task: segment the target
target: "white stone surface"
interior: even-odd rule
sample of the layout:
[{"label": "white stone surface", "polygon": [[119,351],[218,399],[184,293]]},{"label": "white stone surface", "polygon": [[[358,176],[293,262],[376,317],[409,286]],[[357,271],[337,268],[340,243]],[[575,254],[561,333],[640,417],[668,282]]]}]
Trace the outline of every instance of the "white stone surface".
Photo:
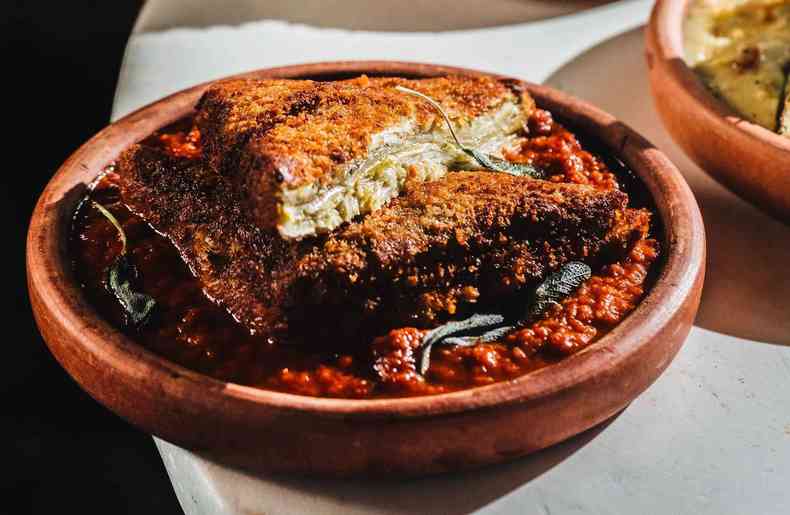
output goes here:
[{"label": "white stone surface", "polygon": [[787,394],[790,383],[790,353],[787,348],[756,343],[696,328],[674,362],[656,383],[612,421],[564,443],[515,462],[474,472],[405,482],[337,481],[253,477],[216,465],[168,443],[156,441],[183,507],[190,514],[380,513],[385,514],[442,513],[527,514],[749,514],[784,515],[790,512],[790,413]]},{"label": "white stone surface", "polygon": [[607,0],[487,0],[483,3],[479,0],[407,0],[376,2],[368,0],[294,0],[286,1],[226,0],[218,10],[216,3],[204,0],[150,0],[145,3],[135,25],[135,32],[159,31],[177,27],[206,27],[214,25],[235,25],[253,20],[274,19],[306,24],[311,26],[384,31],[428,31],[469,29],[527,22],[566,14],[612,1]]},{"label": "white stone surface", "polygon": [[644,21],[650,3],[643,0],[633,0],[604,6],[572,15],[525,24],[483,29],[425,33],[371,32],[316,28],[274,20],[252,22],[237,26],[216,26],[204,29],[175,29],[135,34],[129,42],[117,89],[113,113],[114,119],[163,96],[192,85],[231,74],[259,68],[319,61],[359,59],[381,59],[432,62],[510,74],[538,82],[574,56],[611,35],[635,27]]},{"label": "white stone surface", "polygon": [[714,183],[683,156],[664,131],[653,111],[646,84],[641,30],[631,30],[646,21],[650,2],[640,0],[619,3],[560,18],[492,29],[408,34],[339,31],[265,21],[230,27],[137,34],[130,42],[117,92],[114,117],[185,86],[243,70],[291,63],[343,59],[402,59],[460,65],[501,72],[552,85],[586,98],[633,126],[668,153],[688,179],[701,204],[709,239],[708,275],[698,325],[671,366],[660,379],[613,420],[564,443],[515,462],[465,474],[402,482],[330,481],[250,476],[218,465],[168,443],[155,439],[183,509],[189,514],[374,513],[718,514],[790,514],[790,310],[785,306],[790,295],[790,229],[770,219]]}]

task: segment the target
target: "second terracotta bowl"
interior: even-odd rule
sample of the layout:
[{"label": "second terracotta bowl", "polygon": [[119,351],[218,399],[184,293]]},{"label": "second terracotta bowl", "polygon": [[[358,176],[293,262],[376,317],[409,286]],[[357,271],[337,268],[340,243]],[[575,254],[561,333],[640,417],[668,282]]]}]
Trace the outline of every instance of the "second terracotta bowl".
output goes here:
[{"label": "second terracotta bowl", "polygon": [[[609,115],[581,101],[546,87],[526,84],[538,103],[581,133],[595,137],[607,151],[623,160],[644,184],[655,205],[662,230],[663,258],[655,285],[634,312],[598,342],[559,363],[507,382],[453,393],[415,398],[372,400],[321,399],[268,391],[215,380],[177,365],[142,348],[105,321],[86,300],[71,271],[66,245],[71,217],[87,186],[123,149],[156,130],[190,113],[205,85],[174,94],[125,117],[97,134],[66,161],[42,193],[30,224],[27,247],[28,285],[36,320],[51,351],[70,375],[98,401],[144,430],[222,462],[257,470],[319,475],[411,475],[435,473],[503,461],[552,445],[610,418],[650,385],[669,364],[688,334],[699,303],[704,270],[705,245],[702,221],[693,195],[675,167],[643,138]],[[296,66],[257,71],[249,75],[261,77],[332,79],[363,74],[423,77],[480,72],[441,66],[392,62],[343,62]]]},{"label": "second terracotta bowl", "polygon": [[684,60],[684,42],[683,27],[691,0],[657,0],[646,31],[647,60],[652,91],[656,107],[668,131],[683,150],[697,165],[735,193],[785,222],[790,224],[790,139],[743,119],[724,103],[713,96]]}]

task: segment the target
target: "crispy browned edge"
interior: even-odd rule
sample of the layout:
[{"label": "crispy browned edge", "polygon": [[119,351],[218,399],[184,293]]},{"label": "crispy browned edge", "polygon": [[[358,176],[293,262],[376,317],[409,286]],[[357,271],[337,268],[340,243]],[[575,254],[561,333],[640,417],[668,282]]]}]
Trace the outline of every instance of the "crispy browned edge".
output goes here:
[{"label": "crispy browned edge", "polygon": [[519,99],[526,116],[534,109],[534,101],[518,82],[491,78],[454,76],[417,80],[397,78],[369,78],[365,76],[345,81],[327,82],[239,79],[219,82],[208,89],[198,103],[196,120],[208,160],[214,169],[231,178],[237,192],[258,225],[272,228],[278,218],[279,193],[285,188],[295,188],[308,183],[330,181],[335,168],[365,155],[373,135],[408,118],[413,118],[419,128],[426,130],[438,122],[437,114],[423,101],[393,90],[395,85],[403,85],[427,94],[442,104],[456,122],[464,123],[493,109],[508,99]]},{"label": "crispy browned edge", "polygon": [[385,208],[332,234],[325,243],[301,259],[289,303],[302,312],[307,304],[331,313],[328,318],[338,320],[365,316],[378,311],[377,319],[391,325],[411,323],[425,327],[472,307],[476,303],[491,304],[492,299],[506,299],[532,285],[569,260],[584,260],[595,267],[622,256],[636,239],[645,236],[650,219],[648,211],[627,209],[627,194],[617,190],[601,191],[588,186],[540,181],[491,172],[455,172],[438,181],[413,185]]},{"label": "crispy browned edge", "polygon": [[[418,322],[424,325],[454,313],[456,304],[468,305],[465,288],[482,288],[486,299],[501,294],[510,294],[534,282],[569,259],[591,260],[604,248],[614,251],[619,244],[623,251],[639,226],[639,219],[622,223],[628,196],[618,191],[602,192],[586,186],[550,183],[488,172],[457,172],[436,182],[415,185],[385,208],[338,230],[328,238],[314,238],[295,242],[282,240],[274,230],[262,230],[251,223],[225,179],[200,162],[173,158],[151,148],[135,146],[123,154],[117,164],[125,204],[173,242],[210,297],[230,311],[233,316],[254,332],[274,332],[286,329],[290,320],[309,321],[312,313],[331,313],[339,319],[366,318],[389,324]],[[477,258],[495,260],[497,272],[484,277],[475,270]],[[527,239],[546,242],[534,248],[523,241]]]}]

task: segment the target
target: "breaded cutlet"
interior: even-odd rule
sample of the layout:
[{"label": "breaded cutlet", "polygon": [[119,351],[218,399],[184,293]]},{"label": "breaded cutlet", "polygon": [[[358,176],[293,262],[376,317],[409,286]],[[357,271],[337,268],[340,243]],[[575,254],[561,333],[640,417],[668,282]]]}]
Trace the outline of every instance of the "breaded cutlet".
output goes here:
[{"label": "breaded cutlet", "polygon": [[228,178],[254,221],[261,229],[277,228],[283,238],[297,238],[328,232],[359,215],[375,211],[401,192],[407,180],[418,182],[436,180],[451,170],[478,166],[452,143],[443,120],[425,101],[395,90],[396,85],[406,86],[432,97],[446,109],[462,142],[499,157],[503,148],[513,144],[535,107],[530,95],[515,82],[485,77],[450,77],[416,80],[360,77],[352,80],[329,82],[241,79],[218,82],[207,90],[197,105],[196,121],[207,161],[217,171]]},{"label": "breaded cutlet", "polygon": [[363,220],[341,228],[299,260],[289,298],[291,324],[317,310],[347,333],[366,329],[366,319],[374,330],[409,325],[428,328],[454,315],[514,299],[515,295],[537,285],[542,279],[568,261],[583,261],[595,267],[623,256],[634,241],[646,234],[649,224],[648,211],[627,209],[627,196],[618,190],[602,191],[588,186],[544,181],[498,173],[473,171],[452,173],[437,181],[410,185],[401,196]]},{"label": "breaded cutlet", "polygon": [[175,158],[153,148],[134,146],[122,155],[117,164],[123,202],[173,242],[210,297],[254,333],[274,334],[287,329],[292,337],[299,335],[334,337],[383,334],[392,328],[404,325],[429,326],[472,307],[500,301],[533,285],[567,261],[580,260],[593,264],[622,254],[632,241],[647,231],[648,211],[626,209],[627,196],[619,191],[601,191],[588,186],[554,183],[490,172],[457,172],[433,182],[410,185],[401,196],[361,221],[343,226],[330,235],[296,241],[282,240],[274,229],[264,230],[252,222],[239,204],[229,183],[200,161]]}]

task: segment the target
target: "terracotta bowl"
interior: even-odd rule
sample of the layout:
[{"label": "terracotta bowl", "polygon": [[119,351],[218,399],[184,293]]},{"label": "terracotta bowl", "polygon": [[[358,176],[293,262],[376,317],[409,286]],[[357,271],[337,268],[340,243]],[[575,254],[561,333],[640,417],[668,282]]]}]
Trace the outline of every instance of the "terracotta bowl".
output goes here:
[{"label": "terracotta bowl", "polygon": [[[550,88],[526,84],[538,103],[583,133],[595,136],[604,146],[630,166],[645,185],[656,206],[663,229],[663,259],[656,284],[635,311],[601,341],[559,363],[510,381],[454,393],[414,398],[379,400],[322,399],[275,392],[222,382],[183,368],[140,347],[102,319],[86,300],[72,274],[66,249],[70,219],[88,183],[127,146],[189,113],[206,85],[182,91],[141,109],[107,127],[78,149],[55,174],[38,201],[30,226],[27,245],[28,284],[36,321],[53,354],[72,377],[97,400],[143,430],[227,464],[257,470],[319,475],[415,475],[441,472],[503,461],[549,446],[602,422],[624,408],[659,376],[680,348],[689,331],[698,306],[704,272],[705,241],[702,221],[693,195],[675,167],[643,138],[604,112]],[[362,74],[428,77],[451,73],[480,74],[474,71],[442,66],[393,62],[344,62],[303,65],[257,71],[247,75],[266,77],[334,79]]]},{"label": "terracotta bowl", "polygon": [[650,81],[655,104],[668,131],[689,157],[704,170],[736,194],[749,201],[786,223],[790,223],[790,139],[743,119],[727,105],[713,96],[684,60],[683,26],[687,9],[692,0],[657,0],[646,31],[647,59]]}]

